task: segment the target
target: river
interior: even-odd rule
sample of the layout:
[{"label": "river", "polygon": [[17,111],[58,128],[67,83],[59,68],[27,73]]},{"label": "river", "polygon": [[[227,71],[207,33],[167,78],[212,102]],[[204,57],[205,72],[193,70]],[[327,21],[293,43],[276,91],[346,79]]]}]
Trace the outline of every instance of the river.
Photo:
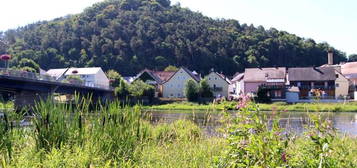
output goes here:
[{"label": "river", "polygon": [[[216,130],[221,126],[220,121],[222,115],[218,113],[214,113],[210,114],[204,111],[181,110],[169,111],[161,110],[159,111],[148,111],[151,115],[151,122],[155,124],[160,122],[169,123],[173,122],[180,119],[184,119],[191,120],[203,129],[208,136],[216,136],[220,133]],[[357,113],[347,112],[325,112],[321,113],[311,113],[321,115],[322,118],[331,120],[334,128],[336,128],[339,133],[346,134],[352,136],[357,136]],[[304,112],[281,112],[279,115],[280,120],[279,122],[281,127],[286,129],[289,132],[295,134],[300,134],[304,132],[309,119],[308,113]],[[263,112],[269,118],[274,114],[271,112]],[[230,112],[234,114],[236,112]]]}]

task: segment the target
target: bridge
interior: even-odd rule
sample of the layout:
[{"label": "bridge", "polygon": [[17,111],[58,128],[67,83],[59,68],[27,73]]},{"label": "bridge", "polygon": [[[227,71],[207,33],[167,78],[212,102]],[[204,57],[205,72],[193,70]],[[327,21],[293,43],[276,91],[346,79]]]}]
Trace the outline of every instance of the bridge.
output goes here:
[{"label": "bridge", "polygon": [[88,86],[83,83],[79,82],[74,83],[70,83],[62,81],[57,81],[53,76],[45,75],[23,71],[7,69],[0,69],[0,92],[5,93],[10,93],[14,95],[15,101],[15,105],[17,109],[27,106],[33,106],[35,102],[41,100],[45,100],[51,96],[55,93],[64,94],[68,94],[91,95],[94,102],[100,100],[100,101],[104,102],[113,98],[114,90],[110,86],[92,85]]}]

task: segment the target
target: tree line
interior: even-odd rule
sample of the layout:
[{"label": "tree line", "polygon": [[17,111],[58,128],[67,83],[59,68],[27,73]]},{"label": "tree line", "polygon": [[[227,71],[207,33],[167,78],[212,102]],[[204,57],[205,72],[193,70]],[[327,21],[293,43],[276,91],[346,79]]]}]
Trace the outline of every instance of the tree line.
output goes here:
[{"label": "tree line", "polygon": [[[59,18],[49,21],[39,22],[15,29],[0,33],[0,53],[9,53],[14,57],[11,62],[12,67],[24,68],[29,71],[37,71],[37,66],[44,69],[70,67],[102,67],[104,71],[113,69],[124,75],[133,75],[145,68],[157,70],[162,70],[169,65],[184,66],[203,74],[207,73],[213,68],[228,75],[232,75],[249,67],[284,66],[288,67],[303,66],[318,66],[327,63],[327,50],[333,47],[326,43],[318,43],[311,39],[302,38],[284,31],[280,31],[274,28],[266,29],[262,26],[255,27],[254,25],[241,24],[237,20],[225,19],[213,19],[192,11],[177,4],[172,5],[169,0],[106,0],[86,9],[82,13]],[[335,63],[347,60],[346,54],[334,48]]]}]

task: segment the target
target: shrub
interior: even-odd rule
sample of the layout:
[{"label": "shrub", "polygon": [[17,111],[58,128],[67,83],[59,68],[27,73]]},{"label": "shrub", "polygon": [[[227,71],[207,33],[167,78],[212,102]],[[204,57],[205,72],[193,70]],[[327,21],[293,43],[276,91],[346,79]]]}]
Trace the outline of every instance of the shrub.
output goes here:
[{"label": "shrub", "polygon": [[115,95],[120,98],[125,98],[129,96],[130,95],[129,91],[129,87],[125,82],[124,80],[120,80],[120,82],[118,86],[118,87],[115,88]]},{"label": "shrub", "polygon": [[225,154],[218,163],[219,167],[287,167],[287,158],[286,151],[289,141],[289,137],[284,137],[284,133],[279,127],[278,120],[272,119],[271,127],[270,129],[266,123],[268,121],[264,114],[261,114],[258,109],[254,104],[249,104],[248,107],[242,108],[235,118],[233,120],[233,124],[229,128],[227,140],[229,145]]},{"label": "shrub", "polygon": [[200,81],[199,86],[199,94],[201,98],[211,98],[213,97],[213,93],[209,85],[208,84],[206,79],[204,79]]},{"label": "shrub", "polygon": [[196,82],[194,80],[190,79],[190,81],[189,79],[185,85],[185,93],[187,100],[193,102],[198,100],[199,96],[199,87],[198,87]]},{"label": "shrub", "polygon": [[268,95],[269,89],[264,88],[260,87],[259,86],[257,93],[257,95],[256,102],[261,103],[271,103],[271,99]]},{"label": "shrub", "polygon": [[138,98],[146,97],[151,98],[153,98],[155,95],[155,87],[151,85],[147,84],[144,82],[140,80],[135,80],[129,87],[129,91],[131,95],[132,96]]}]

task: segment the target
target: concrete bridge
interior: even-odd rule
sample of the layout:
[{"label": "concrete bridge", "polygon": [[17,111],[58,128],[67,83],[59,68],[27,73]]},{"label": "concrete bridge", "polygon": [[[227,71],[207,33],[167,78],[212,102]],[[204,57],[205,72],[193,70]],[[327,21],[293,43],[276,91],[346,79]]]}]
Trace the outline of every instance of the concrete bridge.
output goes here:
[{"label": "concrete bridge", "polygon": [[85,96],[90,95],[92,96],[93,101],[100,101],[104,102],[113,99],[114,94],[114,90],[107,86],[94,85],[92,86],[87,86],[83,83],[67,83],[60,81],[58,81],[53,77],[46,75],[40,75],[42,74],[7,69],[0,69],[0,92],[5,93],[10,93],[14,95],[15,101],[15,107],[18,109],[27,106],[33,106],[35,102],[41,100],[45,100],[51,96],[55,93],[64,94],[77,94]]}]

